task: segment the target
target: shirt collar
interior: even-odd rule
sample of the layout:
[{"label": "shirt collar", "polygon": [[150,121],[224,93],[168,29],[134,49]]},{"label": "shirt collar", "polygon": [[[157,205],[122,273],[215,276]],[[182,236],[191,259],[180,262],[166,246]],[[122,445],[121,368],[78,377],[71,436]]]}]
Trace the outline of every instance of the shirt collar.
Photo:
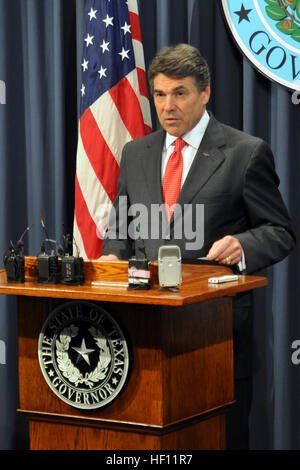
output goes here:
[{"label": "shirt collar", "polygon": [[[210,117],[206,109],[200,120],[196,125],[196,126],[181,137],[187,144],[197,149],[198,149],[209,122]],[[174,144],[174,143],[177,138],[176,136],[173,136],[166,132],[166,136],[165,145],[167,150],[170,145]]]}]

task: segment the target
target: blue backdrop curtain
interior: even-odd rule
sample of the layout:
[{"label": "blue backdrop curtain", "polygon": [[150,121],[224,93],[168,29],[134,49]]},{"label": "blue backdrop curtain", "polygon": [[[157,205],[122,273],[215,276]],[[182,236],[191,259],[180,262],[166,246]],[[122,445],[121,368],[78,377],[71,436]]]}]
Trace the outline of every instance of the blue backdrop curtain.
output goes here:
[{"label": "blue backdrop curtain", "polygon": [[[81,60],[83,29],[84,0],[0,0],[0,79],[6,83],[6,104],[0,106],[0,257],[4,253],[11,239],[15,241],[29,224],[34,224],[25,241],[25,254],[37,255],[43,236],[39,218],[43,215],[50,237],[60,240],[63,230],[71,230],[73,219],[74,190]],[[253,68],[238,50],[226,25],[219,0],[139,0],[140,17],[146,64],[148,65],[155,52],[165,45],[186,41],[199,48],[209,63],[212,77],[212,96],[209,107],[217,119],[265,139],[273,148],[278,173],[281,180],[280,188],[292,218],[296,232],[300,234],[299,198],[300,157],[299,153],[300,107],[291,102],[291,92],[265,78]],[[263,273],[268,276],[269,286],[255,292],[254,333],[254,359],[253,404],[250,419],[251,449],[299,449],[300,407],[299,403],[300,367],[292,363],[292,341],[300,339],[299,300],[299,246],[290,257]],[[6,343],[6,364],[0,364],[0,449],[23,449],[28,447],[27,422],[15,412],[18,405],[17,344],[16,299],[0,296],[0,339]],[[152,104],[154,129],[157,124]]]}]

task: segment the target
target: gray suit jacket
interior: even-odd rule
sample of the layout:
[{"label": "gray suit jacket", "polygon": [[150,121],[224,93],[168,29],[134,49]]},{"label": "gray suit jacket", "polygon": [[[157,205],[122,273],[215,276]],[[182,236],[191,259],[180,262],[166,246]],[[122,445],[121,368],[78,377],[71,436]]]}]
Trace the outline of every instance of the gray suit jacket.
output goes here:
[{"label": "gray suit jacket", "polygon": [[[213,242],[228,234],[233,235],[240,240],[245,254],[247,273],[253,273],[283,259],[295,246],[295,237],[288,214],[278,189],[279,179],[275,171],[273,155],[268,145],[262,140],[220,123],[212,116],[189,173],[182,188],[178,201],[179,208],[193,208],[187,219],[193,221],[192,232],[202,231],[203,244],[200,248],[194,249],[188,246],[184,228],[181,237],[178,227],[184,217],[173,216],[169,226],[169,239],[163,229],[161,233],[149,233],[154,221],[151,215],[151,206],[159,207],[163,204],[161,178],[161,158],[165,132],[161,130],[126,144],[122,154],[120,175],[118,183],[118,195],[114,204],[113,216],[103,246],[103,254],[115,254],[121,259],[128,259],[135,253],[139,256],[146,254],[148,260],[157,261],[159,247],[163,244],[175,244],[180,246],[182,258],[191,261],[206,255]],[[251,376],[252,342],[252,294],[247,292],[235,297],[233,303],[233,337],[235,364],[235,378]],[[204,220],[196,216],[197,204],[204,208]],[[132,240],[128,237],[128,225],[135,238],[140,235],[142,239]],[[138,217],[138,208],[146,209],[142,219]],[[166,220],[162,210],[161,217],[163,227]],[[141,230],[137,234],[137,226]]]},{"label": "gray suit jacket", "polygon": [[[103,254],[114,253],[121,259],[128,259],[142,244],[148,260],[157,260],[159,247],[163,244],[175,244],[180,246],[182,258],[192,260],[206,255],[213,242],[228,234],[233,235],[239,239],[244,250],[247,268],[247,273],[252,273],[281,260],[291,251],[295,243],[295,237],[288,214],[278,189],[279,179],[275,172],[272,152],[264,141],[220,123],[212,116],[209,124],[178,199],[179,214],[172,217],[167,236],[164,230],[154,230],[155,234],[151,236],[151,225],[155,218],[151,213],[151,204],[155,215],[163,203],[161,179],[161,157],[165,134],[162,130],[128,143],[124,148],[122,156],[117,198],[115,202],[117,226],[107,232],[103,247]],[[201,231],[202,246],[185,237],[185,233],[191,234]],[[133,242],[126,237],[128,223],[135,238],[141,236],[143,241]],[[196,213],[196,204],[204,208],[204,220],[200,218],[201,212]],[[182,219],[190,225],[191,229],[179,228]],[[138,214],[140,204],[146,209],[141,218]],[[140,229],[140,234],[135,230],[134,221]],[[162,210],[162,227],[166,221]],[[124,217],[124,213],[129,210],[129,218]],[[133,207],[131,220],[129,207]],[[123,214],[119,217],[120,206]]]}]

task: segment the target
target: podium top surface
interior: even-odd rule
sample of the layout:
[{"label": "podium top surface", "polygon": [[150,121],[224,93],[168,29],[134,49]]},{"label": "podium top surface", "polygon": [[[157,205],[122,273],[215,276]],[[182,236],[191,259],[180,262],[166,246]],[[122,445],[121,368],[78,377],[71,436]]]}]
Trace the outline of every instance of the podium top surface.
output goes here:
[{"label": "podium top surface", "polygon": [[251,290],[267,285],[266,277],[239,275],[238,280],[219,284],[208,284],[208,277],[232,274],[231,268],[224,266],[182,264],[182,282],[177,293],[166,290],[160,292],[157,274],[158,268],[156,263],[150,263],[152,285],[149,290],[128,290],[128,261],[112,262],[84,261],[85,284],[81,286],[72,286],[60,284],[40,284],[37,280],[37,265],[36,258],[25,257],[25,284],[8,283],[5,270],[0,270],[0,294],[23,296],[60,298],[71,299],[145,304],[179,306],[187,305],[215,298],[234,295],[240,292]]}]

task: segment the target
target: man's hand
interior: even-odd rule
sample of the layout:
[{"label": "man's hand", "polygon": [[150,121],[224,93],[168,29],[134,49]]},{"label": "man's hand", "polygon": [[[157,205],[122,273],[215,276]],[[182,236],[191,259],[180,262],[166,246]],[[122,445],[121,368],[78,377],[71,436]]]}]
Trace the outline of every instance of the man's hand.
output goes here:
[{"label": "man's hand", "polygon": [[217,261],[223,264],[236,264],[240,262],[242,258],[242,247],[238,239],[230,235],[228,235],[215,242],[210,249],[207,255],[207,259]]},{"label": "man's hand", "polygon": [[97,260],[100,261],[119,261],[119,258],[116,256],[112,254],[110,254],[108,255],[99,256],[101,257]]}]

